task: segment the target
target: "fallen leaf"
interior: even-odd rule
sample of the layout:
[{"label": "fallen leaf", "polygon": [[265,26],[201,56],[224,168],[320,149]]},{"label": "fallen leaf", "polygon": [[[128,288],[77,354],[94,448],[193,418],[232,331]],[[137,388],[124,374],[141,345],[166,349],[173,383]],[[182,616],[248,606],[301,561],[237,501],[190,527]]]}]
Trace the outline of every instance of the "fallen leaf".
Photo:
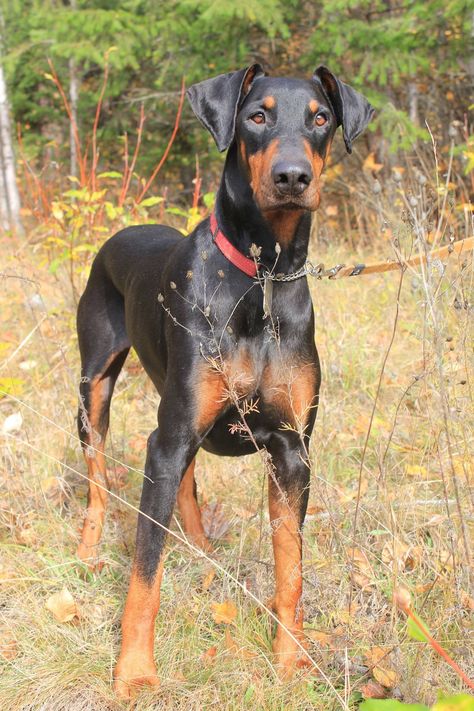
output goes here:
[{"label": "fallen leaf", "polygon": [[415,465],[407,464],[405,468],[405,473],[409,476],[424,478],[428,478],[429,474],[428,470],[425,466],[419,465]]},{"label": "fallen leaf", "polygon": [[386,691],[382,685],[376,681],[372,680],[369,680],[368,683],[361,687],[361,692],[364,698],[368,698],[383,699],[386,697]]},{"label": "fallen leaf", "polygon": [[465,592],[461,591],[460,595],[461,601],[462,606],[466,609],[469,610],[474,611],[474,598],[470,596]]},{"label": "fallen leaf", "polygon": [[0,657],[6,660],[12,660],[17,656],[18,652],[18,647],[16,638],[12,634],[10,630],[6,629],[0,629]]},{"label": "fallen leaf", "polygon": [[365,659],[366,659],[369,666],[373,667],[380,663],[380,662],[388,657],[388,653],[386,649],[376,646],[369,649],[364,655]]},{"label": "fallen leaf", "polygon": [[365,552],[359,549],[352,547],[346,549],[348,561],[351,566],[351,578],[355,584],[362,588],[370,587],[373,583],[374,575],[372,568]]},{"label": "fallen leaf", "polygon": [[23,419],[21,412],[18,411],[6,417],[3,423],[1,431],[2,434],[9,434],[13,432],[17,432],[21,430]]},{"label": "fallen leaf", "polygon": [[399,676],[394,670],[390,668],[390,662],[388,658],[389,655],[385,649],[376,646],[372,648],[365,653],[365,657],[370,667],[372,667],[372,674],[376,681],[377,681],[383,686],[390,689],[395,687],[399,681]]},{"label": "fallen leaf", "polygon": [[222,603],[212,603],[213,614],[213,618],[216,623],[230,624],[234,621],[237,616],[237,609],[235,605],[232,601],[228,600]]},{"label": "fallen leaf", "polygon": [[376,666],[372,669],[372,673],[374,677],[379,683],[385,687],[390,689],[395,687],[399,681],[399,677],[395,671],[380,666]]},{"label": "fallen leaf", "polygon": [[412,571],[420,561],[422,553],[419,547],[408,545],[396,539],[386,542],[382,550],[381,557],[382,561],[392,569]]},{"label": "fallen leaf", "polygon": [[65,586],[61,591],[50,596],[47,601],[45,606],[53,615],[57,621],[63,623],[71,621],[78,615],[77,605],[72,595]]},{"label": "fallen leaf", "polygon": [[378,172],[384,167],[382,163],[375,163],[375,156],[374,152],[370,152],[364,161],[363,166],[363,170],[369,172]]},{"label": "fallen leaf", "polygon": [[216,646],[212,646],[201,655],[201,659],[205,662],[209,663],[213,661],[217,654],[217,648]]},{"label": "fallen leaf", "polygon": [[34,528],[28,526],[23,527],[15,529],[15,538],[19,544],[29,547],[35,546],[38,542],[38,536]]},{"label": "fallen leaf", "polygon": [[203,579],[202,588],[203,591],[207,591],[212,583],[216,575],[216,571],[213,567],[205,576]]}]

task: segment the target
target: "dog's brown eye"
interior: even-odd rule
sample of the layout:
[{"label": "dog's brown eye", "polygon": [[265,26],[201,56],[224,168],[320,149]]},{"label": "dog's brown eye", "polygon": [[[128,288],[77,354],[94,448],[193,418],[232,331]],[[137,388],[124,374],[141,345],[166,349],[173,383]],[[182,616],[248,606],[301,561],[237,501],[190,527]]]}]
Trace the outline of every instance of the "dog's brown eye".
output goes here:
[{"label": "dog's brown eye", "polygon": [[327,116],[324,114],[318,114],[315,118],[315,124],[318,126],[322,126],[326,124],[328,119],[327,120]]},{"label": "dog's brown eye", "polygon": [[265,123],[265,116],[262,112],[258,112],[253,115],[250,118],[253,122],[257,124],[261,124]]}]

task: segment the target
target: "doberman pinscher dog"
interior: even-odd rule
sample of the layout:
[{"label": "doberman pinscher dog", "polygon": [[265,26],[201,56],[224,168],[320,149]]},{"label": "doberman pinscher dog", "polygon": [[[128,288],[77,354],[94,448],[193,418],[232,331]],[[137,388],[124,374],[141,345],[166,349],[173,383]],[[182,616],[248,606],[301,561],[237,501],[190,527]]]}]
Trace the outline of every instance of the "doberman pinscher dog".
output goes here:
[{"label": "doberman pinscher dog", "polygon": [[320,179],[337,126],[341,126],[347,151],[369,121],[374,111],[365,98],[321,65],[310,80],[268,77],[258,64],[192,85],[187,93],[194,113],[212,135],[220,151],[228,151],[214,210],[187,238],[168,226],[146,225],[126,228],[107,241],[96,256],[78,311],[78,330],[82,367],[79,430],[91,482],[78,556],[94,566],[106,508],[104,445],[114,384],[132,345],[160,395],[158,426],[149,437],[131,581],[122,621],[122,647],[114,675],[117,694],[128,699],[134,686],[159,683],[153,655],[155,619],[159,608],[165,536],[177,499],[185,532],[195,545],[209,549],[196,497],[193,462],[200,447],[223,456],[240,456],[262,448],[270,464],[269,503],[276,585],[273,608],[280,622],[272,645],[281,677],[289,677],[299,662],[298,638],[302,636],[302,526],[306,511],[310,479],[308,448],[318,401],[320,370],[314,339],[313,309],[304,268],[307,258],[311,216],[320,203]]}]

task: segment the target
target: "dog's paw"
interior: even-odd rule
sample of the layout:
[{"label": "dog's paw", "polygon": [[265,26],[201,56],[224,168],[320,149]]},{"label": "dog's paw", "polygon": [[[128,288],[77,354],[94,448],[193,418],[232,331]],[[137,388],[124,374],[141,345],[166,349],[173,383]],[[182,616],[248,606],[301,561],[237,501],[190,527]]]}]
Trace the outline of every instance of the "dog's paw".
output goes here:
[{"label": "dog's paw", "polygon": [[120,659],[114,672],[114,690],[117,697],[124,700],[131,700],[139,690],[144,687],[155,687],[161,684],[156,673],[156,668],[153,662],[146,662],[140,657],[135,656],[121,659]]},{"label": "dog's paw", "polygon": [[104,566],[104,562],[97,559],[97,555],[94,548],[85,544],[81,541],[76,551],[76,555],[79,560],[84,564],[85,564],[90,572],[99,573],[101,572]]}]

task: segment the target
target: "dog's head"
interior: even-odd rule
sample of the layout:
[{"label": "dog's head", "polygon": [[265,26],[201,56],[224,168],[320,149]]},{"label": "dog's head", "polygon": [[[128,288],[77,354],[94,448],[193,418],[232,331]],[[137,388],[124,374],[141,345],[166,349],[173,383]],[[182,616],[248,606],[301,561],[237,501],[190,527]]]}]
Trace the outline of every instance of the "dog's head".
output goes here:
[{"label": "dog's head", "polygon": [[319,204],[320,178],[337,127],[341,125],[347,151],[351,153],[353,140],[365,129],[373,114],[373,108],[363,96],[335,76],[324,66],[318,67],[310,80],[268,77],[257,63],[248,68],[206,80],[190,87],[187,92],[193,111],[201,122],[211,133],[220,151],[226,151],[235,140],[237,147],[240,166],[247,176],[256,202],[262,211],[288,209],[316,210]]}]

